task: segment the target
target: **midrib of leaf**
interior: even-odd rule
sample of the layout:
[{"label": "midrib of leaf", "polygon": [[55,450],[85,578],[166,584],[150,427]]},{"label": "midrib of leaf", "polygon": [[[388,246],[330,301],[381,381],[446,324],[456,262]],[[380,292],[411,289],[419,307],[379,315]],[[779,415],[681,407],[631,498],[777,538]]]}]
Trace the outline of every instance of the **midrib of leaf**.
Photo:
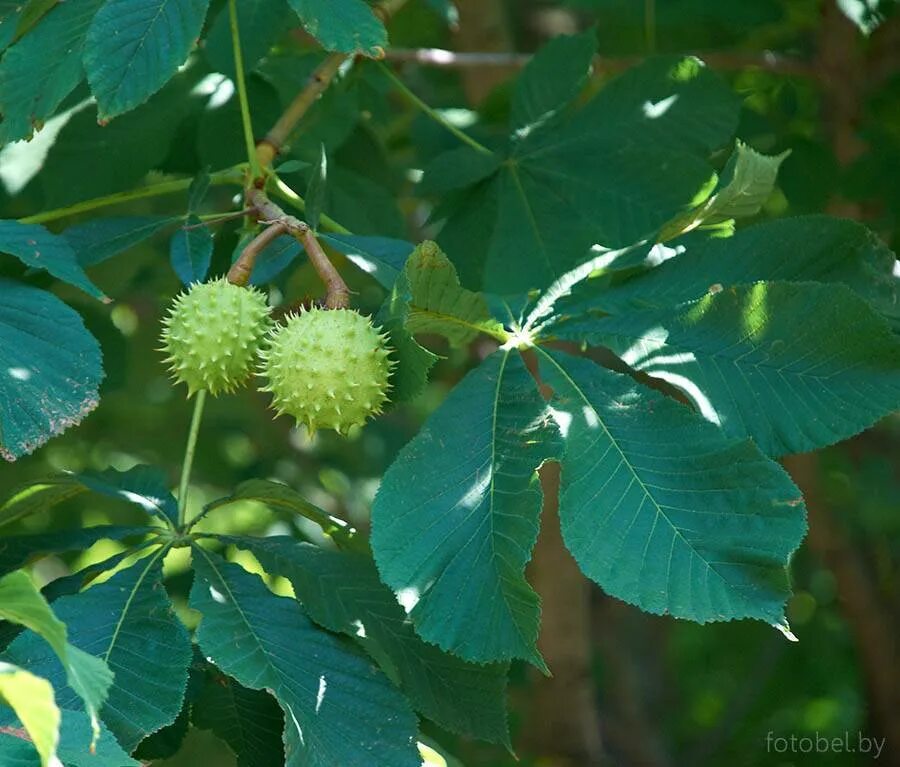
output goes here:
[{"label": "midrib of leaf", "polygon": [[108,662],[116,643],[123,624],[132,604],[134,598],[151,569],[159,558],[169,551],[170,546],[164,546],[155,554],[150,558],[147,564],[128,596],[124,605],[109,643],[109,645],[103,656],[103,660]]},{"label": "midrib of leaf", "polygon": [[[201,547],[195,545],[191,548],[202,555],[218,578],[220,587],[226,592],[235,608],[240,615],[244,625],[247,629],[249,634],[254,640],[256,645],[265,657],[267,666],[271,668],[275,668],[270,655],[265,646],[260,640],[250,621],[220,572],[215,563]],[[290,706],[279,698],[279,703],[281,703],[290,715],[299,732],[302,730]]]},{"label": "midrib of leaf", "polygon": [[[651,503],[657,514],[654,525],[660,516],[666,521],[673,532],[673,541],[679,538],[700,561],[704,562],[709,570],[715,573],[725,586],[730,586],[724,578],[706,558],[702,556],[673,523],[663,509],[657,502],[624,453],[616,440],[608,430],[602,416],[584,394],[576,382],[568,375],[567,371],[548,354],[539,347],[534,347],[539,354],[553,365],[578,394],[582,401],[594,414],[601,429],[619,454],[624,465],[628,467],[634,481],[638,483],[647,498]],[[647,547],[652,537],[652,533],[648,538]],[[634,518],[641,511],[639,506]],[[643,557],[646,559],[646,546]],[[671,555],[668,563],[671,567]]]},{"label": "midrib of leaf", "polygon": [[528,220],[536,240],[539,245],[541,254],[546,264],[549,274],[555,276],[557,273],[552,263],[539,226],[535,217],[533,209],[522,185],[519,175],[518,161],[510,161],[508,164],[509,172],[515,184],[515,188],[521,199],[527,212]]},{"label": "midrib of leaf", "polygon": [[[491,559],[495,574],[501,584],[506,584],[506,579],[499,571],[496,564],[497,558],[495,547],[494,512],[495,503],[496,459],[496,452],[497,416],[499,409],[500,390],[502,385],[504,372],[510,355],[513,351],[507,350],[504,355],[502,363],[499,369],[493,399],[491,433],[491,477],[489,485],[489,513],[490,527]],[[518,635],[524,646],[530,646],[530,639],[523,635],[519,622],[514,616],[507,599],[505,587],[503,591],[504,601],[511,620],[515,627]],[[540,659],[539,653],[535,658]]]},{"label": "midrib of leaf", "polygon": [[503,330],[488,323],[480,324],[472,323],[457,316],[443,313],[432,309],[425,309],[416,304],[410,303],[409,307],[411,311],[423,316],[451,324],[455,324],[478,333],[484,333],[489,335],[502,342],[506,342],[509,338],[508,334]]},{"label": "midrib of leaf", "polygon": [[132,54],[126,63],[121,69],[121,75],[118,83],[115,89],[112,93],[112,98],[117,98],[138,54],[144,46],[152,28],[155,26],[163,12],[163,8],[168,4],[169,0],[163,0],[159,4],[156,14],[146,28]]}]

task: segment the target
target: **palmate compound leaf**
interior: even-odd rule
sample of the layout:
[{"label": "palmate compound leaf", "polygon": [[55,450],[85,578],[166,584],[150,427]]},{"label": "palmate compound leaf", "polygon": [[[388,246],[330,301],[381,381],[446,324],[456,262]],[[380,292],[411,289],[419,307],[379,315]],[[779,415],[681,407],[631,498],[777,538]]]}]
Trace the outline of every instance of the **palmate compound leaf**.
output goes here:
[{"label": "palmate compound leaf", "polygon": [[539,600],[522,575],[538,533],[542,495],[535,470],[548,455],[549,432],[544,402],[517,352],[500,350],[467,375],[400,454],[383,478],[372,511],[372,548],[382,580],[395,591],[421,637],[469,661],[484,662],[523,658],[545,669],[535,645],[539,622]]},{"label": "palmate compound leaf", "polygon": [[0,280],[0,456],[11,461],[31,452],[54,436],[77,424],[98,405],[98,386],[103,377],[100,349],[96,341],[86,329],[79,315],[50,293],[6,280]]},{"label": "palmate compound leaf", "polygon": [[[652,235],[676,214],[705,200],[716,180],[704,154],[727,140],[735,125],[739,104],[727,88],[695,59],[654,59],[612,82],[568,120],[563,115],[515,128],[495,172],[483,175],[491,166],[479,160],[455,158],[459,164],[477,172],[477,181],[443,205],[445,223],[439,241],[459,269],[464,284],[506,295],[544,286],[589,258],[592,245],[618,249]],[[581,37],[558,39],[533,60],[520,79],[517,98],[537,86],[533,79],[546,77],[545,62],[568,46],[570,55],[581,61],[586,74],[591,59]],[[570,93],[567,82],[553,85],[559,94]],[[550,102],[550,115],[561,111],[562,104]],[[509,253],[516,253],[516,269],[509,269]]]},{"label": "palmate compound leaf", "polygon": [[538,349],[541,379],[553,389],[552,412],[563,439],[560,517],[564,540],[585,573],[608,593],[648,611],[703,622],[755,617],[788,632],[783,610],[790,590],[785,566],[807,530],[802,495],[779,465],[764,456],[750,440],[733,440],[688,408],[617,373],[601,368],[587,359]]},{"label": "palmate compound leaf", "polygon": [[[62,597],[54,602],[54,611],[67,627],[70,641],[75,647],[105,660],[115,675],[107,700],[100,713],[101,720],[129,753],[148,735],[172,722],[181,710],[191,656],[190,640],[185,629],[175,616],[162,582],[161,550],[102,582],[76,595]],[[3,655],[4,659],[27,668],[53,682],[60,708],[78,709],[77,700],[57,659],[34,634],[23,634],[14,640]]]},{"label": "palmate compound leaf", "polygon": [[316,38],[326,50],[337,51],[349,54],[357,53],[376,58],[381,55],[388,42],[387,33],[381,20],[364,0],[288,0],[289,6],[294,10],[309,34]]},{"label": "palmate compound leaf", "polygon": [[[104,661],[70,644],[67,640],[67,627],[55,614],[28,574],[23,571],[17,571],[0,578],[0,618],[30,630],[32,640],[43,641],[49,646],[64,671],[66,682],[82,701],[91,720],[95,739],[99,734],[98,713],[106,698],[113,679],[113,673]],[[35,687],[41,687],[32,679],[29,684]],[[36,670],[19,661],[19,665],[23,665],[31,671]],[[17,708],[16,713],[21,717],[21,713]]]},{"label": "palmate compound leaf", "polygon": [[353,637],[402,688],[418,711],[448,730],[510,746],[505,705],[507,664],[478,665],[461,660],[420,639],[391,590],[380,581],[374,563],[366,554],[328,550],[286,537],[251,538],[247,537],[219,537],[224,541],[251,552],[268,572],[289,578],[298,599],[315,622],[327,629]]},{"label": "palmate compound leaf", "polygon": [[416,720],[406,700],[384,675],[342,639],[315,627],[295,599],[274,596],[257,576],[196,546],[194,554],[195,579],[189,604],[203,615],[196,639],[208,659],[247,688],[271,690],[285,713],[284,735],[286,767],[367,767],[375,763],[396,767],[419,767],[415,746]]},{"label": "palmate compound leaf", "polygon": [[751,437],[764,453],[777,456],[814,450],[856,434],[900,407],[900,341],[870,305],[846,286],[838,284],[774,282],[727,288],[676,308],[633,312],[603,319],[569,323],[559,329],[559,337],[612,348],[629,365],[682,389],[705,419],[719,425],[727,435],[739,438]]},{"label": "palmate compound leaf", "polygon": [[165,85],[184,62],[200,34],[210,0],[106,0],[94,17],[87,34],[84,52],[84,65],[92,92],[97,100],[100,120],[107,120],[130,110],[145,102]]}]

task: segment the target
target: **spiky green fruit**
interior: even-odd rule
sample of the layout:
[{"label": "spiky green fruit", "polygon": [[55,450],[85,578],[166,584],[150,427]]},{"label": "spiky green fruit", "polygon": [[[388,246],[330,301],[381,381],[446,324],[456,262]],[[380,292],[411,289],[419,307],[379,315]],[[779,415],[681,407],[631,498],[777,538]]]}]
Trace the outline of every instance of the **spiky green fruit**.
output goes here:
[{"label": "spiky green fruit", "polygon": [[267,347],[263,350],[261,372],[269,381],[263,390],[273,393],[272,405],[280,414],[286,413],[307,426],[311,434],[325,428],[345,433],[353,426],[363,424],[370,416],[380,413],[387,396],[389,373],[394,364],[385,345],[385,337],[367,318],[352,309],[313,309],[292,315],[271,333]]},{"label": "spiky green fruit", "polygon": [[221,278],[204,283],[195,283],[185,292],[176,297],[163,324],[162,342],[173,378],[188,385],[189,396],[204,389],[214,395],[232,390],[246,382],[252,372],[263,339],[270,328],[269,311],[265,296],[256,289],[237,286]]}]

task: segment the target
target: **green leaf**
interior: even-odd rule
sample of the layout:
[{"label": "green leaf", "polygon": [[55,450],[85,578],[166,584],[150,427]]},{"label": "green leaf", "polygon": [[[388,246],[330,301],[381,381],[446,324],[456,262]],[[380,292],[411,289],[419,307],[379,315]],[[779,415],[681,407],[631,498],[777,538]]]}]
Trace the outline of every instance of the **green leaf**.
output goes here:
[{"label": "green leaf", "polygon": [[310,170],[310,175],[306,193],[306,221],[313,230],[318,229],[320,219],[324,209],[326,199],[328,170],[328,160],[324,143],[320,147],[320,151],[315,163]]},{"label": "green leaf", "polygon": [[92,266],[120,254],[149,239],[155,234],[178,220],[172,217],[147,217],[127,217],[94,219],[65,229],[61,234],[75,252],[78,263],[83,267]]},{"label": "green leaf", "polygon": [[326,50],[343,52],[350,54],[357,53],[376,58],[381,55],[388,42],[386,31],[381,21],[364,0],[288,0],[291,7],[299,17],[307,32],[318,40]]},{"label": "green leaf", "polygon": [[6,536],[0,537],[0,575],[6,574],[26,565],[35,559],[43,556],[81,550],[86,550],[96,543],[103,540],[113,540],[117,541],[144,536],[154,532],[154,528],[101,525],[70,530],[32,535]]},{"label": "green leaf", "polygon": [[[574,132],[593,131],[599,139],[631,142],[681,150],[687,149],[703,156],[729,142],[737,127],[741,101],[728,84],[693,56],[663,56],[650,58],[610,81],[600,92],[575,118]],[[668,170],[664,175],[673,180]]]},{"label": "green leaf", "polygon": [[[126,750],[131,751],[148,735],[175,720],[181,709],[191,656],[190,640],[183,626],[176,618],[162,582],[161,551],[146,560],[142,560],[104,582],[75,595],[61,597],[54,604],[54,611],[67,626],[71,643],[82,650],[105,660],[115,675],[108,699],[101,712],[101,718]],[[5,654],[9,660],[48,678],[54,684],[60,708],[76,708],[76,699],[57,660],[33,634],[22,634],[10,645]]]},{"label": "green leaf", "polygon": [[421,432],[403,449],[384,476],[372,510],[372,547],[382,580],[395,591],[421,637],[469,661],[484,662],[522,658],[545,668],[535,645],[539,623],[539,600],[522,575],[536,539],[542,498],[535,470],[547,456],[540,441],[548,435],[544,418],[546,407],[518,353],[502,350],[487,359],[452,390],[443,404],[426,422]]},{"label": "green leaf", "polygon": [[86,492],[90,492],[129,502],[165,522],[177,523],[177,503],[169,488],[169,484],[165,472],[155,467],[144,465],[137,465],[125,471],[110,469],[100,472],[66,473],[36,480],[18,491],[0,507],[0,525],[19,519],[36,512],[47,510],[61,502]]},{"label": "green leaf", "polygon": [[284,730],[284,716],[276,701],[266,692],[245,687],[233,679],[214,670],[206,675],[203,687],[191,710],[192,723],[198,728],[211,730],[230,747],[237,758],[238,767],[268,767],[284,764],[284,749],[282,743],[282,734]]},{"label": "green leaf", "polygon": [[660,243],[702,225],[707,226],[719,224],[739,218],[748,218],[758,214],[773,191],[780,166],[790,153],[789,150],[773,157],[761,154],[739,141],[711,197],[697,209],[681,215],[664,227],[658,237]]},{"label": "green leaf", "polygon": [[758,283],[750,287],[729,288],[677,309],[636,312],[592,322],[567,324],[559,335],[568,339],[609,346],[631,366],[682,389],[704,417],[720,426],[729,437],[751,437],[765,453],[776,456],[814,450],[854,435],[900,407],[900,343],[870,306],[846,286],[814,283]]},{"label": "green leaf", "polygon": [[582,90],[591,71],[593,58],[597,51],[596,31],[592,28],[581,34],[570,36],[560,35],[550,40],[526,66],[516,85],[511,108],[511,130],[516,135],[522,136],[549,121],[568,105]]},{"label": "green leaf", "polygon": [[295,600],[273,595],[258,577],[195,546],[194,553],[195,580],[189,604],[203,615],[196,638],[205,656],[247,688],[271,690],[285,712],[285,742],[286,767],[360,767],[374,763],[403,767],[419,767],[415,746],[416,720],[405,699],[378,670],[341,640],[313,626]]},{"label": "green leaf", "polygon": [[615,313],[630,310],[669,306],[700,298],[712,289],[762,281],[809,281],[846,284],[872,303],[896,328],[900,328],[900,280],[893,273],[896,260],[893,254],[871,231],[856,222],[815,215],[770,221],[742,229],[730,238],[696,238],[686,243],[685,252],[602,293],[589,283],[573,293],[567,313],[592,309]]},{"label": "green leaf", "polygon": [[96,341],[85,328],[79,315],[48,292],[0,279],[0,456],[10,461],[33,451],[52,437],[78,423],[98,405],[98,388],[103,376],[100,350]]},{"label": "green leaf", "polygon": [[53,613],[49,605],[26,572],[19,570],[0,577],[0,619],[25,627],[39,635],[50,645],[61,661],[66,662],[67,648],[67,631],[65,626]]},{"label": "green leaf", "polygon": [[789,150],[773,156],[767,156],[755,151],[739,140],[724,170],[718,187],[706,204],[700,220],[702,224],[715,224],[731,219],[752,217],[758,213],[773,191],[780,166],[790,154]]},{"label": "green leaf", "polygon": [[502,158],[496,154],[476,151],[468,146],[463,146],[439,154],[426,165],[418,191],[422,194],[439,195],[475,184],[493,175],[501,166]]},{"label": "green leaf", "polygon": [[197,282],[203,282],[208,274],[212,258],[214,243],[213,236],[209,228],[203,225],[199,217],[195,215],[190,215],[185,222],[185,226],[176,231],[171,240],[170,247],[170,262],[174,271],[185,286]]},{"label": "green leaf", "polygon": [[140,187],[149,171],[160,166],[172,150],[175,135],[187,115],[195,115],[199,113],[206,98],[192,90],[203,75],[199,67],[189,67],[178,75],[146,104],[107,124],[98,123],[97,105],[88,105],[68,120],[51,147],[39,178],[49,207],[65,207],[88,199]]},{"label": "green leaf", "polygon": [[200,34],[210,0],[107,0],[94,18],[87,35],[84,63],[91,89],[98,102],[100,119],[105,121],[130,110],[143,103],[164,86],[185,61]]},{"label": "green leaf", "polygon": [[[706,192],[715,175],[709,165],[692,154],[649,144],[636,146],[627,141],[599,139],[594,129],[580,123],[535,130],[519,143],[498,174],[475,187],[479,194],[453,210],[438,240],[466,275],[480,269],[479,285],[493,293],[512,294],[543,287],[591,256],[591,247],[598,243],[608,247],[622,247],[655,233],[659,227]],[[516,254],[516,269],[509,269],[510,253]]]},{"label": "green leaf", "polygon": [[22,669],[4,662],[0,662],[0,702],[5,702],[11,707],[27,732],[33,748],[37,751],[42,767],[56,767],[60,764],[56,754],[61,716],[55,701],[53,687],[49,682]]},{"label": "green leaf", "polygon": [[704,622],[751,617],[763,620],[788,632],[783,606],[790,593],[786,565],[807,531],[802,496],[781,467],[763,455],[750,440],[733,440],[686,407],[621,375],[600,367],[588,360],[538,349],[542,380],[553,389],[553,413],[563,439],[560,516],[563,538],[584,573],[611,595],[649,612]]},{"label": "green leaf", "polygon": [[396,404],[412,400],[422,392],[428,381],[429,372],[439,357],[418,343],[406,326],[409,313],[409,294],[406,289],[407,283],[405,277],[399,280],[374,319],[374,323],[388,334],[388,346],[391,350],[391,358],[397,362],[390,374],[390,404]]},{"label": "green leaf", "polygon": [[[693,58],[683,59],[655,59],[614,80],[565,123],[558,120],[513,133],[500,170],[492,176],[486,176],[447,204],[440,217],[447,219],[438,239],[463,276],[464,284],[500,294],[515,294],[546,286],[590,257],[592,246],[619,249],[654,235],[669,219],[707,199],[717,178],[705,160],[709,150],[726,142],[735,128],[739,103],[727,87]],[[518,85],[521,91],[544,90],[549,80],[540,59],[558,56],[552,48],[541,51]],[[568,93],[571,82],[560,80],[552,85],[560,93]],[[509,269],[510,254],[515,254],[516,269]]]},{"label": "green leaf", "polygon": [[[242,55],[246,71],[254,69],[257,63],[264,58],[272,46],[287,28],[291,16],[286,0],[241,0],[237,4],[238,24],[240,35]],[[203,50],[214,70],[226,75],[234,81],[235,69],[230,26],[230,15],[226,4],[216,17],[208,32]]]},{"label": "green leaf", "polygon": [[79,288],[93,297],[103,299],[104,295],[90,280],[78,262],[75,252],[64,238],[50,233],[45,227],[34,224],[25,224],[12,220],[2,220],[0,224],[0,253],[7,253],[15,257],[28,266],[45,270],[53,276]]},{"label": "green leaf", "polygon": [[216,510],[241,501],[255,501],[276,509],[284,510],[307,518],[319,525],[324,533],[341,546],[352,547],[360,545],[355,539],[357,532],[349,523],[324,511],[310,502],[300,494],[287,486],[273,481],[253,479],[241,483],[231,495],[216,500],[205,506],[202,514],[195,518],[195,522]]},{"label": "green leaf", "polygon": [[17,37],[21,38],[31,30],[60,0],[24,0],[16,31]]},{"label": "green leaf", "polygon": [[3,53],[8,46],[15,40],[17,25],[21,16],[23,6],[20,0],[0,0],[0,53]]},{"label": "green leaf", "polygon": [[510,746],[505,710],[506,664],[476,665],[452,656],[423,641],[417,636],[392,591],[381,583],[372,558],[361,554],[326,550],[288,537],[246,538],[226,537],[225,541],[252,552],[267,571],[289,578],[298,599],[315,622],[327,629],[353,637],[379,664],[388,676],[397,680],[419,712],[449,730]]},{"label": "green leaf", "polygon": [[23,571],[17,571],[0,578],[0,618],[25,627],[45,640],[52,649],[65,671],[66,682],[84,703],[91,721],[95,740],[99,735],[99,710],[107,698],[109,689],[113,681],[113,673],[104,661],[85,652],[67,642],[67,628],[54,614],[44,597],[36,587],[28,574]]},{"label": "green leaf", "polygon": [[397,283],[395,289],[408,305],[406,320],[406,328],[413,333],[432,333],[443,335],[455,346],[464,346],[483,332],[503,339],[506,334],[501,324],[492,317],[484,296],[460,287],[456,269],[446,256],[434,242],[426,241],[417,246],[407,261],[402,277]]},{"label": "green leaf", "polygon": [[[139,767],[139,763],[131,758],[124,752],[110,732],[101,726],[101,736],[92,748],[92,733],[89,718],[82,712],[61,709],[62,721],[57,753],[66,767]],[[0,733],[0,762],[6,767],[38,767],[40,762],[31,744],[12,735]]]},{"label": "green leaf", "polygon": [[363,271],[369,274],[385,288],[390,290],[404,267],[415,246],[407,241],[381,237],[329,234],[320,234],[320,239],[342,254],[346,255],[351,262]]},{"label": "green leaf", "polygon": [[192,214],[197,212],[201,207],[209,191],[212,181],[208,166],[194,176],[188,191],[188,213]]},{"label": "green leaf", "polygon": [[[47,119],[54,115],[63,101],[85,77],[81,61],[86,36],[93,17],[104,0],[66,0],[55,7],[25,36],[12,45],[0,61],[0,113],[3,117],[0,127],[0,145],[31,136],[35,128],[39,129]],[[5,21],[0,26],[1,30],[12,21]]]}]

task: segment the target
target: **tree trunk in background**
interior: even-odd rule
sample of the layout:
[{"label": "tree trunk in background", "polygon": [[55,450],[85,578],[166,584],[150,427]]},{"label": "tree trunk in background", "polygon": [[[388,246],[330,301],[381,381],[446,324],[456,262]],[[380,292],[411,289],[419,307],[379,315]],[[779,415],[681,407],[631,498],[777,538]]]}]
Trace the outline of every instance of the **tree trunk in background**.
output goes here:
[{"label": "tree trunk in background", "polygon": [[[455,0],[460,14],[459,28],[455,36],[456,45],[461,52],[500,52],[513,50],[513,42],[508,23],[505,5],[501,0]],[[509,68],[496,66],[490,67],[464,68],[461,74],[464,89],[469,103],[473,106],[478,106],[494,88],[508,80],[518,70],[514,67]]]},{"label": "tree trunk in background", "polygon": [[881,600],[865,562],[827,504],[820,489],[818,457],[814,454],[787,456],[784,463],[805,496],[809,517],[808,546],[834,575],[843,616],[854,637],[860,664],[867,687],[872,728],[876,737],[885,737],[887,741],[879,762],[896,767],[900,764],[900,681],[897,676],[900,665],[900,648],[887,605]]},{"label": "tree trunk in background", "polygon": [[593,603],[593,637],[603,662],[604,693],[601,710],[606,748],[612,762],[619,767],[668,767],[671,763],[661,734],[659,722],[663,720],[667,703],[663,703],[666,678],[664,653],[671,624],[671,620],[647,614],[616,599],[595,592]]},{"label": "tree trunk in background", "polygon": [[[805,495],[809,516],[808,545],[835,577],[843,615],[853,635],[868,694],[870,726],[875,735],[888,739],[881,758],[887,764],[900,767],[900,651],[890,607],[882,598],[866,562],[827,504],[820,490],[818,457],[813,453],[786,457],[784,463]],[[843,14],[834,0],[829,0],[824,6],[819,35],[818,65],[822,74],[822,117],[839,165],[846,168],[864,151],[865,145],[857,132],[867,93],[892,69],[885,66],[886,58],[896,61],[897,51],[885,51],[876,39],[869,61],[864,55],[858,30]],[[865,211],[861,205],[837,198],[829,206],[829,213],[863,220]],[[894,25],[886,25],[876,34],[880,40],[895,38],[898,32]]]},{"label": "tree trunk in background", "polygon": [[532,682],[532,691],[523,738],[530,753],[545,767],[595,767],[603,763],[599,716],[592,673],[592,653],[590,615],[591,586],[564,545],[560,530],[558,513],[559,465],[547,464],[541,469],[541,479],[545,497],[540,536],[529,569],[529,581],[542,599],[542,624],[538,647],[553,675],[547,678],[535,670]]}]

